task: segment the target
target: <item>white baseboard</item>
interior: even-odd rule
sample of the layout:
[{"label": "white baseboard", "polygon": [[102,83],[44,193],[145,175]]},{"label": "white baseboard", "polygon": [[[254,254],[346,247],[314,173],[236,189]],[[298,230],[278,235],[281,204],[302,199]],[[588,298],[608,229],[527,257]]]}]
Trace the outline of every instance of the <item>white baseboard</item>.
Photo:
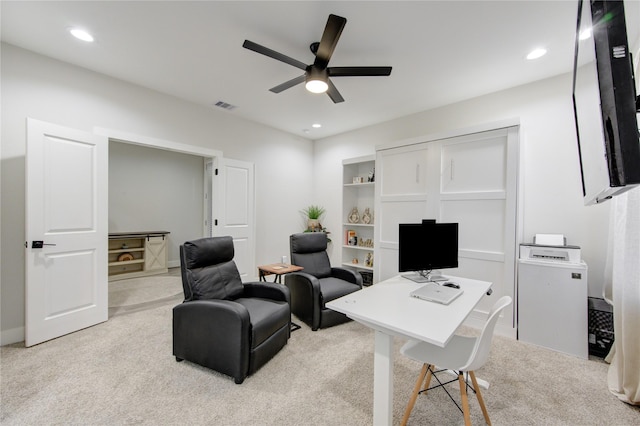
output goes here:
[{"label": "white baseboard", "polygon": [[180,260],[170,260],[166,262],[169,269],[170,268],[180,267]]},{"label": "white baseboard", "polygon": [[25,332],[24,327],[12,328],[14,329],[4,330],[0,331],[0,346],[3,346],[24,341],[25,337]]}]

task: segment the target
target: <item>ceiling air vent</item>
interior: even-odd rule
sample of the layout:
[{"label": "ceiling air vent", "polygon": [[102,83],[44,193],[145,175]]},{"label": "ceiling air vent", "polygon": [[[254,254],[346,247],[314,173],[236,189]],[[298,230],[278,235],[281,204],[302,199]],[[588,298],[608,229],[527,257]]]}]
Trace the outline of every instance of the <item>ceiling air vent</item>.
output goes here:
[{"label": "ceiling air vent", "polygon": [[228,111],[232,111],[237,108],[236,106],[222,101],[219,101],[215,103],[214,106],[222,108]]}]

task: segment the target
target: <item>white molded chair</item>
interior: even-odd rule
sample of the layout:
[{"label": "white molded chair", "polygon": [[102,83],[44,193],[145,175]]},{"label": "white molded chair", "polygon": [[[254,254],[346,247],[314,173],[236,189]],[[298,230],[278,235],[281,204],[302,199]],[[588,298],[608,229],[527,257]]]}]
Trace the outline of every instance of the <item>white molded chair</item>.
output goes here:
[{"label": "white molded chair", "polygon": [[[430,389],[442,386],[455,380],[443,383],[434,374],[446,370],[453,370],[457,373],[461,396],[465,425],[470,425],[469,405],[467,396],[468,378],[464,378],[466,372],[470,377],[473,385],[471,389],[475,392],[487,424],[491,424],[475,375],[474,371],[485,364],[489,356],[492,337],[500,312],[513,301],[509,296],[504,296],[495,303],[481,332],[478,337],[470,337],[455,335],[444,348],[421,341],[410,341],[401,348],[401,354],[424,364],[421,371],[408,404],[401,425],[406,425],[419,393],[425,393]],[[440,384],[429,387],[432,375]],[[460,408],[448,391],[443,388],[456,405]],[[435,371],[436,366],[441,370]],[[424,387],[420,390],[424,381]]]}]

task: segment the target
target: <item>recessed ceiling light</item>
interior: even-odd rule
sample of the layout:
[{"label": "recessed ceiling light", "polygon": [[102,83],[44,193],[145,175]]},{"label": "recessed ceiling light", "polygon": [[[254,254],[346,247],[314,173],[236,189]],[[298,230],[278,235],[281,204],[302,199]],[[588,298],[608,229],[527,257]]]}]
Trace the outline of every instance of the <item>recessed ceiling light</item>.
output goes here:
[{"label": "recessed ceiling light", "polygon": [[83,41],[89,42],[93,42],[94,41],[94,37],[86,31],[78,28],[73,28],[68,31],[73,35],[73,36]]},{"label": "recessed ceiling light", "polygon": [[322,125],[318,123],[316,123],[312,124],[312,127],[315,128],[321,128],[322,126]]},{"label": "recessed ceiling light", "polygon": [[547,50],[543,48],[536,48],[528,54],[526,58],[529,60],[531,60],[539,58],[543,56],[547,53]]}]

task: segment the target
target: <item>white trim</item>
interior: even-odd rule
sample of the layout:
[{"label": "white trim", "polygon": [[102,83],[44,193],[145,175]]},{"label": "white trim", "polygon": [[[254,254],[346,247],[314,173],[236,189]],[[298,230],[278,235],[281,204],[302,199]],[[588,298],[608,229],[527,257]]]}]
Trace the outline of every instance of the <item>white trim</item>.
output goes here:
[{"label": "white trim", "polygon": [[17,327],[11,329],[0,331],[0,346],[3,346],[24,341],[25,331],[25,327]]},{"label": "white trim", "polygon": [[391,149],[404,146],[417,144],[462,136],[473,135],[471,134],[497,130],[512,127],[520,126],[520,118],[511,118],[508,119],[462,128],[435,133],[392,142],[378,145],[375,146],[376,151]]},{"label": "white trim", "polygon": [[471,259],[499,262],[505,262],[506,257],[505,253],[499,252],[492,252],[475,250],[463,249],[459,249],[459,257]]},{"label": "white trim", "polygon": [[376,154],[373,154],[369,155],[346,159],[343,160],[342,164],[344,165],[355,164],[363,162],[375,161],[376,157]]},{"label": "white trim", "polygon": [[222,151],[212,149],[203,147],[144,136],[118,130],[95,127],[93,129],[94,134],[106,136],[111,140],[149,147],[157,148],[175,152],[197,155],[205,157],[222,157]]},{"label": "white trim", "polygon": [[488,191],[466,192],[444,192],[440,194],[440,201],[449,201],[472,200],[503,200],[507,198],[506,194],[506,190],[497,190],[493,191]]}]

